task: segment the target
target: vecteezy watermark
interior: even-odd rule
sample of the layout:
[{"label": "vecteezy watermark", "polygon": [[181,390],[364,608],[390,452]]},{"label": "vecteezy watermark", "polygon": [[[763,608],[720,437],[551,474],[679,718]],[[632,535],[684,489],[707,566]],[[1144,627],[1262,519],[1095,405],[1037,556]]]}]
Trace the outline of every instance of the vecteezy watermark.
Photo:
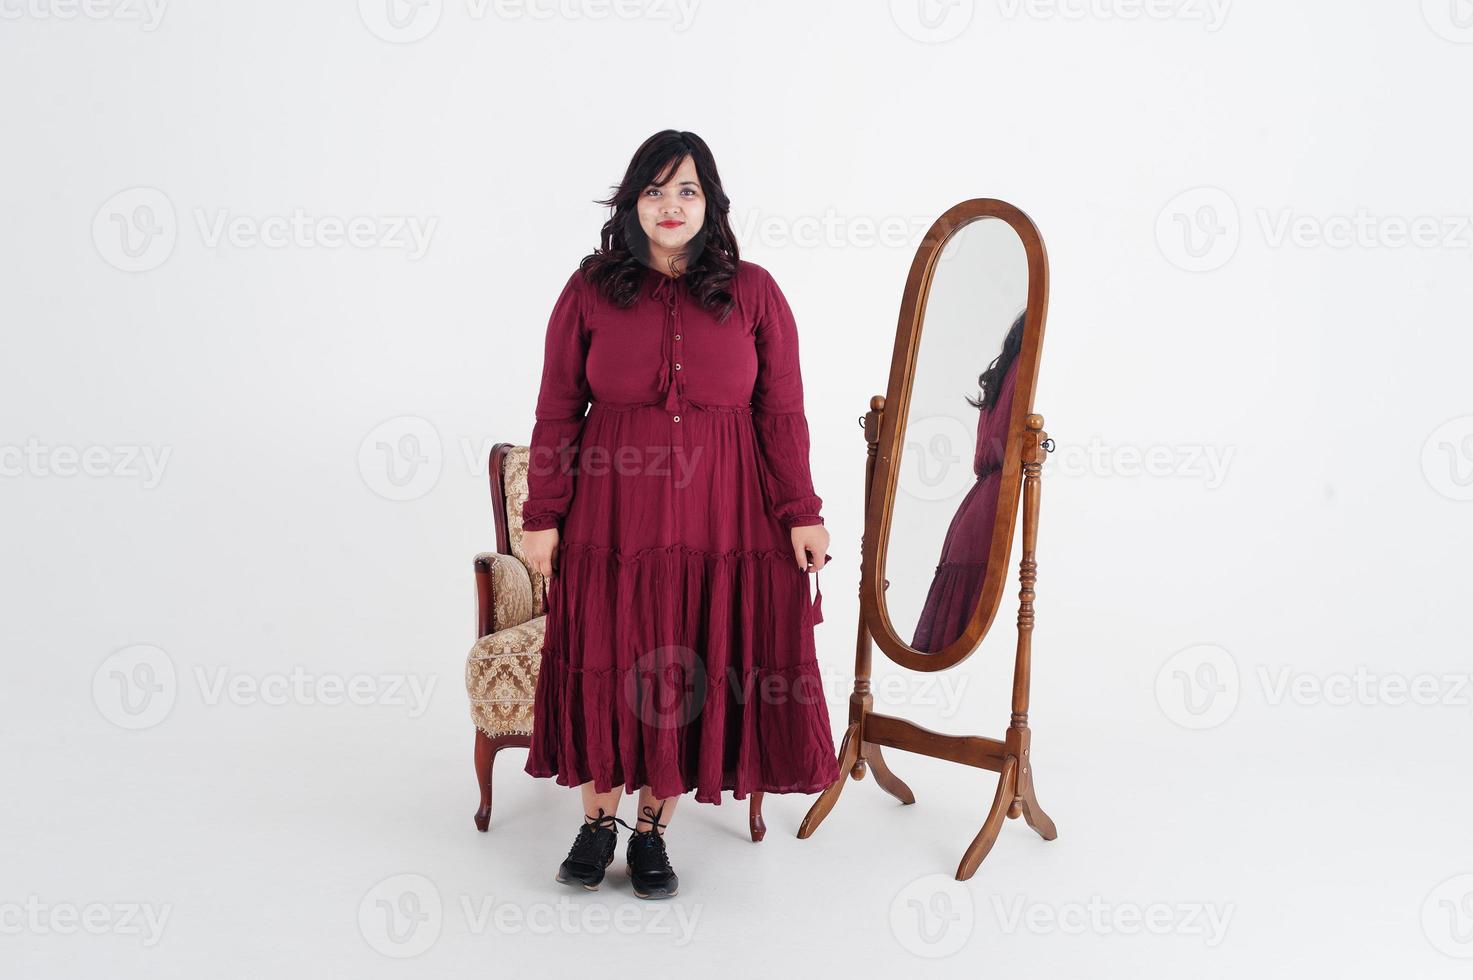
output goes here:
[{"label": "vecteezy watermark", "polygon": [[1437,35],[1450,42],[1464,44],[1473,42],[1473,0],[1422,0],[1421,4],[1422,16],[1427,24]]},{"label": "vecteezy watermark", "polygon": [[46,21],[68,21],[83,20],[137,23],[143,32],[153,32],[160,25],[169,0],[0,0],[0,20],[11,21],[29,20]]},{"label": "vecteezy watermark", "polygon": [[150,948],[158,944],[173,909],[173,903],[160,904],[127,902],[47,903],[32,893],[23,901],[0,901],[0,934],[11,936],[26,934],[41,936],[58,935],[74,935],[81,932],[96,936],[109,935],[140,937],[142,946]]},{"label": "vecteezy watermark", "polygon": [[1241,219],[1236,203],[1226,191],[1216,187],[1204,186],[1183,191],[1166,204],[1158,214],[1156,224],[1156,236],[1158,247],[1165,258],[1179,268],[1193,272],[1212,271],[1225,265],[1235,254],[1241,238]]},{"label": "vecteezy watermark", "polygon": [[743,247],[785,248],[887,248],[899,250],[914,250],[934,220],[934,216],[887,214],[883,215],[845,214],[831,207],[820,214],[797,214],[765,213],[754,207],[731,216],[732,231]]},{"label": "vecteezy watermark", "polygon": [[391,43],[413,43],[426,37],[436,28],[443,14],[443,0],[358,0],[359,15],[365,27],[375,36]]},{"label": "vecteezy watermark", "polygon": [[1473,673],[1419,673],[1377,672],[1364,665],[1357,665],[1352,670],[1317,673],[1296,670],[1290,665],[1257,665],[1256,672],[1266,704],[1275,707],[1286,704],[1302,707],[1384,706],[1393,707],[1412,706],[1473,708]]},{"label": "vecteezy watermark", "polygon": [[[706,698],[716,694],[736,705],[811,705],[824,701],[832,710],[846,707],[853,687],[853,675],[839,666],[801,662],[785,667],[747,670],[728,664],[713,682],[701,657],[688,647],[667,644],[639,657],[621,679],[623,702],[643,723],[656,728],[679,728],[693,721],[704,709]],[[872,679],[870,688],[876,707],[917,708],[935,709],[933,715],[942,719],[955,718],[963,708],[969,678],[948,672],[887,673]]]},{"label": "vecteezy watermark", "polygon": [[[666,946],[687,947],[692,941],[705,906],[680,900],[657,903],[604,903],[584,894],[577,899],[566,895],[553,901],[510,901],[491,895],[460,894],[450,906],[461,915],[461,925],[470,935],[606,935],[611,934],[656,936]],[[393,958],[411,958],[422,954],[434,946],[445,927],[447,908],[434,882],[420,874],[407,873],[390,876],[370,887],[358,907],[358,928],[366,943],[379,954]]]},{"label": "vecteezy watermark", "polygon": [[[1085,443],[1062,444],[1046,458],[1047,473],[1054,476],[1104,478],[1146,478],[1200,481],[1207,490],[1216,490],[1225,483],[1237,446],[1200,443],[1171,443],[1110,445],[1096,437]],[[907,425],[904,446],[899,459],[898,488],[911,499],[930,502],[951,500],[971,489],[976,481],[976,421],[945,414],[917,417]],[[1002,459],[1003,446],[992,446],[988,458]]]},{"label": "vecteezy watermark", "polygon": [[1473,501],[1473,415],[1465,415],[1446,420],[1430,433],[1422,448],[1421,465],[1425,479],[1436,492],[1453,501]]},{"label": "vecteezy watermark", "polygon": [[358,452],[358,468],[364,482],[375,494],[392,501],[407,501],[417,499],[427,494],[437,485],[443,468],[444,452],[438,429],[429,420],[416,416],[400,416],[382,422],[367,434],[360,444]]},{"label": "vecteezy watermark", "polygon": [[[734,705],[745,706],[750,704],[811,706],[833,699],[833,683],[842,678],[810,660],[769,668],[744,668],[729,663],[715,676],[708,674],[704,658],[691,648],[677,644],[657,646],[637,658],[628,670],[620,672],[621,693],[626,708],[646,725],[661,729],[680,729],[699,717],[710,697],[719,697]],[[893,695],[898,685],[889,685],[885,693]],[[914,692],[914,687],[899,686],[903,692]]]},{"label": "vecteezy watermark", "polygon": [[257,215],[233,213],[227,209],[207,210],[197,207],[193,212],[201,239],[208,249],[218,250],[223,242],[237,249],[260,247],[275,249],[294,248],[308,249],[317,248],[336,249],[346,247],[365,250],[403,251],[410,261],[417,261],[426,255],[439,220],[437,216],[422,217],[413,215],[314,215],[296,207],[286,214]]},{"label": "vecteezy watermark", "polygon": [[1425,898],[1421,911],[1422,930],[1429,943],[1443,955],[1460,959],[1473,959],[1473,873],[1465,873],[1448,878],[1433,888]]},{"label": "vecteezy watermark", "polygon": [[121,728],[135,730],[151,728],[164,720],[173,709],[177,696],[177,676],[172,659],[160,648],[146,644],[137,644],[120,649],[108,656],[93,673],[92,690],[94,704],[105,719]]},{"label": "vecteezy watermark", "polygon": [[622,673],[621,694],[628,709],[645,725],[659,729],[680,729],[695,719],[703,710],[709,691],[704,659],[691,648],[680,644],[671,644],[657,647],[639,656],[629,670]]},{"label": "vecteezy watermark", "polygon": [[[603,21],[613,19],[628,21],[668,22],[676,33],[687,31],[694,20],[699,0],[463,0],[463,14],[468,20],[478,22],[493,18],[499,21]],[[412,43],[428,37],[441,22],[445,7],[443,0],[358,0],[360,18],[367,29],[379,39],[396,44]]]},{"label": "vecteezy watermark", "polygon": [[1087,444],[1063,444],[1045,460],[1050,473],[1065,476],[1185,479],[1200,480],[1206,489],[1215,490],[1224,484],[1237,446],[1190,443],[1162,443],[1147,445],[1108,445],[1093,437]]},{"label": "vecteezy watermark", "polygon": [[[349,674],[310,672],[299,665],[283,672],[242,673],[225,666],[206,667],[195,664],[192,673],[200,703],[213,708],[225,704],[241,707],[292,705],[314,707],[349,705],[403,708],[411,719],[424,715],[439,679],[438,675],[360,672]],[[170,715],[178,700],[180,684],[175,664],[167,653],[154,645],[136,644],[113,652],[99,666],[92,677],[92,696],[95,707],[108,722],[130,731],[156,727]]]},{"label": "vecteezy watermark", "polygon": [[[402,251],[411,262],[425,257],[439,222],[438,217],[397,214],[317,214],[298,207],[277,214],[237,213],[227,208],[208,209],[197,206],[190,211],[200,245],[209,250],[234,249],[338,249]],[[99,255],[109,264],[124,272],[143,272],[158,268],[172,255],[180,237],[180,222],[170,197],[157,188],[141,186],[119,191],[100,206],[92,221],[92,238]]]},{"label": "vecteezy watermark", "polygon": [[898,462],[897,485],[902,494],[919,501],[932,502],[949,500],[967,492],[978,480],[973,464],[977,453],[978,416],[967,418],[947,413],[936,413],[917,417],[907,423],[903,447]]},{"label": "vecteezy watermark", "polygon": [[0,444],[0,477],[69,478],[78,476],[118,479],[139,479],[144,489],[153,489],[159,486],[174,447],[123,444],[113,445],[48,445],[31,436],[23,445]]},{"label": "vecteezy watermark", "polygon": [[976,926],[976,912],[971,893],[967,887],[950,875],[934,873],[916,878],[899,890],[892,899],[889,911],[889,922],[892,935],[900,946],[915,956],[930,959],[938,959],[954,955],[965,946]]},{"label": "vecteezy watermark", "polygon": [[1216,727],[1231,717],[1239,701],[1241,683],[1237,664],[1231,653],[1221,646],[1210,644],[1200,644],[1178,651],[1161,666],[1155,681],[1155,696],[1159,707],[1170,720],[1185,728],[1198,730]]},{"label": "vecteezy watermark", "polygon": [[439,676],[395,673],[356,673],[348,675],[310,672],[299,665],[286,672],[251,674],[233,672],[229,667],[217,666],[211,672],[196,664],[194,674],[203,702],[211,707],[224,703],[240,706],[265,705],[337,706],[342,705],[404,707],[408,718],[419,718],[426,712]]},{"label": "vecteezy watermark", "polygon": [[907,36],[922,43],[933,44],[943,43],[959,36],[967,30],[975,14],[975,0],[890,0],[889,7],[892,20],[898,29]]},{"label": "vecteezy watermark", "polygon": [[[667,484],[675,489],[683,489],[691,485],[693,477],[697,474],[704,447],[699,445],[689,448],[683,445],[653,444],[642,446],[627,443],[615,446],[592,445],[575,448],[567,443],[554,449],[539,447],[529,453],[529,473],[548,475],[556,472],[571,475],[638,477],[673,478]],[[470,448],[463,443],[463,453]]]},{"label": "vecteezy watermark", "polygon": [[[1383,214],[1360,208],[1340,213],[1311,214],[1286,207],[1259,207],[1253,210],[1254,224],[1266,248],[1392,250],[1409,249],[1473,252],[1473,214]],[[1243,224],[1236,200],[1222,188],[1200,187],[1180,193],[1164,206],[1156,218],[1157,245],[1165,258],[1178,268],[1194,272],[1212,271],[1226,265],[1236,253],[1243,235]]]},{"label": "vecteezy watermark", "polygon": [[1408,247],[1420,249],[1473,250],[1473,215],[1414,215],[1376,214],[1362,207],[1350,213],[1321,215],[1301,213],[1288,208],[1273,209],[1259,208],[1256,212],[1263,239],[1270,248],[1292,247],[1306,249],[1398,249]]},{"label": "vecteezy watermark", "polygon": [[371,948],[387,957],[408,958],[420,955],[435,944],[443,928],[443,905],[438,888],[424,875],[405,873],[380,880],[366,892],[359,904],[358,921],[360,933]]},{"label": "vecteezy watermark", "polygon": [[[907,670],[902,672],[887,672],[871,678],[870,689],[875,708],[889,707],[935,709],[931,713],[939,719],[955,718],[963,709],[970,678],[955,671],[916,672]],[[854,681],[852,669],[833,664],[820,666],[823,688],[831,708],[845,708],[853,689]]]},{"label": "vecteezy watermark", "polygon": [[94,215],[92,227],[93,242],[100,256],[113,267],[126,272],[143,272],[159,267],[171,256],[177,242],[178,224],[175,210],[169,197],[160,189],[149,187],[135,187],[118,192],[102,204]]},{"label": "vecteezy watermark", "polygon": [[1020,16],[1038,20],[1155,21],[1200,22],[1209,34],[1220,30],[1228,14],[1232,0],[997,0],[999,11],[1007,20],[1017,20]]},{"label": "vecteezy watermark", "polygon": [[[1473,710],[1473,672],[1419,672],[1379,671],[1361,663],[1344,670],[1317,672],[1302,670],[1288,664],[1257,664],[1252,673],[1258,697],[1264,706],[1318,709],[1344,707],[1445,707]],[[1203,643],[1177,652],[1165,662],[1157,674],[1155,694],[1158,705],[1168,719],[1184,728],[1199,730],[1217,727],[1229,719],[1242,698],[1243,682],[1236,660],[1224,647]]]},{"label": "vecteezy watermark", "polygon": [[[377,424],[359,444],[357,462],[364,484],[374,493],[391,501],[411,501],[425,496],[436,487],[445,467],[445,447],[437,425],[422,416],[404,415]],[[576,447],[567,441],[562,446],[532,449],[528,456],[529,476],[554,474],[599,476],[650,477],[677,491],[690,487],[699,473],[704,447],[623,444],[616,446],[594,445]],[[477,479],[485,479],[490,452],[497,440],[481,436],[461,436],[453,440],[466,474]]]},{"label": "vecteezy watermark", "polygon": [[1200,937],[1206,947],[1216,947],[1223,942],[1236,908],[1232,903],[1221,904],[1198,902],[1152,902],[1108,901],[1095,894],[1088,901],[1055,903],[1028,900],[1020,895],[1007,900],[995,894],[989,898],[999,932],[1010,935],[1022,932],[1037,935],[1164,935]]}]

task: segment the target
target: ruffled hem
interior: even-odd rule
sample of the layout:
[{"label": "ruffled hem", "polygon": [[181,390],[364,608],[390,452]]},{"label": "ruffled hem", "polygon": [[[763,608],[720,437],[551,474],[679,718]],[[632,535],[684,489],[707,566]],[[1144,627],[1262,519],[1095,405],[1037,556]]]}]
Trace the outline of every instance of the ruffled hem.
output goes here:
[{"label": "ruffled hem", "polygon": [[813,638],[806,574],[796,568],[791,554],[777,549],[708,552],[676,544],[624,553],[611,547],[565,542],[549,594],[547,626],[537,684],[534,732],[525,772],[572,787],[591,781],[600,793],[620,786],[631,792],[647,785],[661,798],[694,792],[698,801],[719,804],[724,790],[741,800],[753,792],[816,793],[838,779],[837,761]]}]

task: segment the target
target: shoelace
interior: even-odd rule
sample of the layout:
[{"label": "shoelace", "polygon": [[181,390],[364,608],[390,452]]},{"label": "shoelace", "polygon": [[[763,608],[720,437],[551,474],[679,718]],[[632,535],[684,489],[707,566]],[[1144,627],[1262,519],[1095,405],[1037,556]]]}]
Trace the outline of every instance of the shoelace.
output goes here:
[{"label": "shoelace", "polygon": [[663,815],[664,804],[662,803],[657,811],[646,805],[642,808],[642,816],[653,825],[648,831],[635,830],[630,840],[631,848],[639,848],[630,855],[637,860],[640,870],[650,870],[648,864],[652,859],[658,862],[660,871],[668,874],[673,872],[662,836],[657,829],[669,825],[659,822],[659,817]]},{"label": "shoelace", "polygon": [[604,813],[603,809],[599,808],[598,817],[591,819],[585,816],[585,820],[568,854],[568,859],[591,862],[602,859],[603,855],[596,852],[598,840],[598,831],[613,829],[615,823],[625,823],[616,816]]}]

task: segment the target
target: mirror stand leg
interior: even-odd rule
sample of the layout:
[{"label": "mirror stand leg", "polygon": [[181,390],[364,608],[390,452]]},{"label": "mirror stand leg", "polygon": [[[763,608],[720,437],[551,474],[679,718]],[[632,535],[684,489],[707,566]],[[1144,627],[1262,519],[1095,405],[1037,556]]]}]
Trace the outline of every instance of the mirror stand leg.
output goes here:
[{"label": "mirror stand leg", "polygon": [[1009,756],[1020,760],[1015,780],[1014,792],[1006,816],[1014,819],[1022,816],[1027,824],[1045,840],[1054,840],[1057,836],[1057,831],[1053,822],[1038,803],[1034,786],[1033,765],[1031,761],[1031,731],[1027,725],[1027,714],[1014,714],[1006,740]]},{"label": "mirror stand leg", "polygon": [[[862,739],[861,734],[864,718],[874,704],[870,689],[871,639],[862,614],[857,629],[854,688],[849,700],[849,722],[839,748],[837,761],[838,777],[817,799],[803,819],[797,833],[798,839],[806,839],[815,831],[835,805],[847,779],[862,780],[870,757],[874,760],[877,783],[900,799],[897,789],[911,796],[908,787],[891,773],[881,757],[879,747]],[[884,395],[871,397],[869,411],[859,419],[865,431],[867,448],[864,485],[864,500],[868,501],[873,490],[875,467],[884,402]],[[861,538],[861,554],[868,543]]]},{"label": "mirror stand leg", "polygon": [[915,800],[914,794],[905,782],[895,775],[888,767],[883,756],[880,745],[872,742],[862,742],[863,752],[874,772],[876,782],[883,790],[903,804],[913,804]]},{"label": "mirror stand leg", "polygon": [[1025,784],[1015,803],[1028,826],[1035,830],[1045,840],[1054,840],[1057,836],[1057,831],[1053,822],[1038,803],[1034,789],[1031,771],[1025,777]]},{"label": "mirror stand leg", "polygon": [[1013,711],[1007,738],[1010,754],[1020,761],[1015,790],[1007,815],[1012,818],[1023,816],[1027,824],[1047,840],[1056,839],[1057,831],[1052,821],[1038,803],[1033,786],[1033,765],[1030,758],[1031,732],[1028,723],[1029,691],[1031,668],[1031,641],[1036,619],[1035,608],[1037,575],[1036,544],[1040,510],[1042,462],[1052,443],[1043,428],[1043,416],[1035,413],[1028,416],[1024,450],[1023,553],[1019,568],[1018,642],[1013,699]]},{"label": "mirror stand leg", "polygon": [[1016,757],[1009,755],[1005,761],[999,777],[996,793],[987,817],[978,833],[963,855],[955,876],[956,880],[965,881],[972,876],[990,851],[1006,818],[1016,792],[1017,762]]},{"label": "mirror stand leg", "polygon": [[847,729],[841,743],[838,761],[839,777],[819,797],[813,804],[801,823],[796,836],[800,839],[806,839],[814,832],[833,807],[842,791],[845,782],[850,776],[850,770],[858,758],[859,742],[859,725],[853,722]]}]

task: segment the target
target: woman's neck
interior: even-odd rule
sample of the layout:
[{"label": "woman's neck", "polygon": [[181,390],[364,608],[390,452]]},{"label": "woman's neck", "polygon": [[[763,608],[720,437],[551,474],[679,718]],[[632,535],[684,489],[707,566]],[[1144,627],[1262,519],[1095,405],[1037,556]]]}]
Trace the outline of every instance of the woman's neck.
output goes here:
[{"label": "woman's neck", "polygon": [[[656,271],[671,278],[677,278],[685,272],[685,257],[683,252],[667,252],[657,255],[652,252],[649,266]],[[671,272],[671,266],[675,268]]]}]

